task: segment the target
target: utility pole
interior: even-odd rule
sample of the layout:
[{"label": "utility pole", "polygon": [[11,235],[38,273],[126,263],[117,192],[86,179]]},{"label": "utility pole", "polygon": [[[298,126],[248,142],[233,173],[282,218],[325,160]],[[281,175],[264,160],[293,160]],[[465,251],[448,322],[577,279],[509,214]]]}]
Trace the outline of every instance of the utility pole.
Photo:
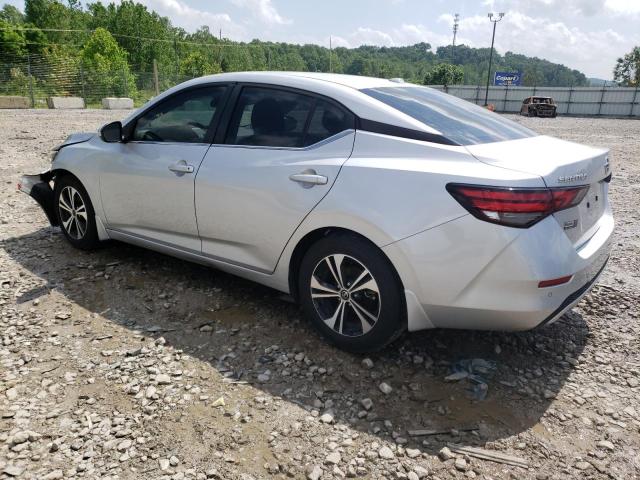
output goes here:
[{"label": "utility pole", "polygon": [[496,28],[496,24],[503,19],[505,13],[499,13],[495,18],[493,13],[489,13],[488,16],[489,20],[493,23],[493,30],[489,63],[487,78],[485,94],[485,98],[484,107],[488,106],[488,94],[490,78],[491,76],[492,60],[494,45]]},{"label": "utility pole", "polygon": [[459,28],[459,20],[460,16],[457,12],[454,16],[453,32],[452,53],[452,64],[455,64],[455,51],[456,39]]},{"label": "utility pole", "polygon": [[153,78],[155,94],[157,96],[160,92],[159,85],[158,66],[157,61],[154,57],[153,62]]},{"label": "utility pole", "polygon": [[332,73],[332,36],[330,36],[330,42],[329,55],[329,72]]}]

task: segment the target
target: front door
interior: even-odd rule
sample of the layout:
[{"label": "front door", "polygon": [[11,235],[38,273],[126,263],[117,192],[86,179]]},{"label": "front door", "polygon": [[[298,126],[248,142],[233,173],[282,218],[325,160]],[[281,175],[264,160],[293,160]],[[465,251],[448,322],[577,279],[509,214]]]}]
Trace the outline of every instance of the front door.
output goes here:
[{"label": "front door", "polygon": [[194,207],[194,178],[210,146],[213,128],[224,102],[226,86],[208,86],[182,92],[170,97],[143,114],[137,121],[127,142],[110,144],[111,158],[105,162],[100,181],[102,202],[109,229],[201,253]]},{"label": "front door", "polygon": [[332,101],[301,92],[262,86],[244,86],[241,91],[230,119],[226,135],[221,143],[213,145],[206,155],[196,179],[195,197],[197,218],[203,253],[214,258],[267,273],[272,272],[288,240],[305,217],[329,191],[341,167],[351,154],[355,135],[353,115]]}]

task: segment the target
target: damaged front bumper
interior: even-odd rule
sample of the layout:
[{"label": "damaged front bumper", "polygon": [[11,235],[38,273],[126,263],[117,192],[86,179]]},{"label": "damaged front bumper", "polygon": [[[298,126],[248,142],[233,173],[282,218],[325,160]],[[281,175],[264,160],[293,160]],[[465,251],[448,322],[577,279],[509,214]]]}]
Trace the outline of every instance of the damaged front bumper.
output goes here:
[{"label": "damaged front bumper", "polygon": [[49,221],[52,226],[58,226],[59,222],[55,211],[54,202],[54,193],[51,187],[50,182],[53,177],[53,172],[47,171],[42,173],[34,175],[23,175],[18,185],[18,190],[29,195],[39,204],[46,215]]}]

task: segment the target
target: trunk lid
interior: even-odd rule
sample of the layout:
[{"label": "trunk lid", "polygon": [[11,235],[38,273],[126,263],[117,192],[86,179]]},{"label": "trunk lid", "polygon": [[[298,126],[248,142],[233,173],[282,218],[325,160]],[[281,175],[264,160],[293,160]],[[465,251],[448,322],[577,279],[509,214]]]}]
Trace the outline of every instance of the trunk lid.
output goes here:
[{"label": "trunk lid", "polygon": [[609,185],[605,181],[610,174],[607,149],[590,147],[546,136],[538,136],[518,140],[467,146],[468,151],[481,162],[500,167],[540,176],[548,187],[555,188],[589,185],[589,191],[581,203],[575,207],[555,213],[554,216],[574,245],[578,248],[596,233],[598,221],[605,212]]}]

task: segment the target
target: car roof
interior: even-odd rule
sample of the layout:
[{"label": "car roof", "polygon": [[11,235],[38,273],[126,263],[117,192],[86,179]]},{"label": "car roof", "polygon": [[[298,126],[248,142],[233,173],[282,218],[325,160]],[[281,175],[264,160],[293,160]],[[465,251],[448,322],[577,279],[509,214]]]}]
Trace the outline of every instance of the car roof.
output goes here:
[{"label": "car roof", "polygon": [[318,82],[327,82],[359,90],[369,88],[376,88],[388,86],[398,86],[398,83],[390,80],[372,77],[342,74],[313,72],[264,71],[257,71],[255,72],[231,72],[220,74],[207,76],[197,79],[204,83],[212,81],[225,81],[262,82],[285,81],[295,77],[302,84],[307,84],[311,87]]},{"label": "car roof", "polygon": [[437,130],[398,110],[362,92],[363,89],[372,88],[411,86],[420,88],[416,85],[372,77],[338,74],[307,72],[282,72],[260,71],[258,72],[231,72],[201,77],[193,79],[173,87],[151,100],[137,111],[131,114],[123,123],[127,123],[135,118],[141,110],[145,110],[167,97],[184,89],[213,84],[238,82],[253,83],[298,89],[325,96],[339,102],[359,117],[374,121],[434,134],[440,134]]}]

